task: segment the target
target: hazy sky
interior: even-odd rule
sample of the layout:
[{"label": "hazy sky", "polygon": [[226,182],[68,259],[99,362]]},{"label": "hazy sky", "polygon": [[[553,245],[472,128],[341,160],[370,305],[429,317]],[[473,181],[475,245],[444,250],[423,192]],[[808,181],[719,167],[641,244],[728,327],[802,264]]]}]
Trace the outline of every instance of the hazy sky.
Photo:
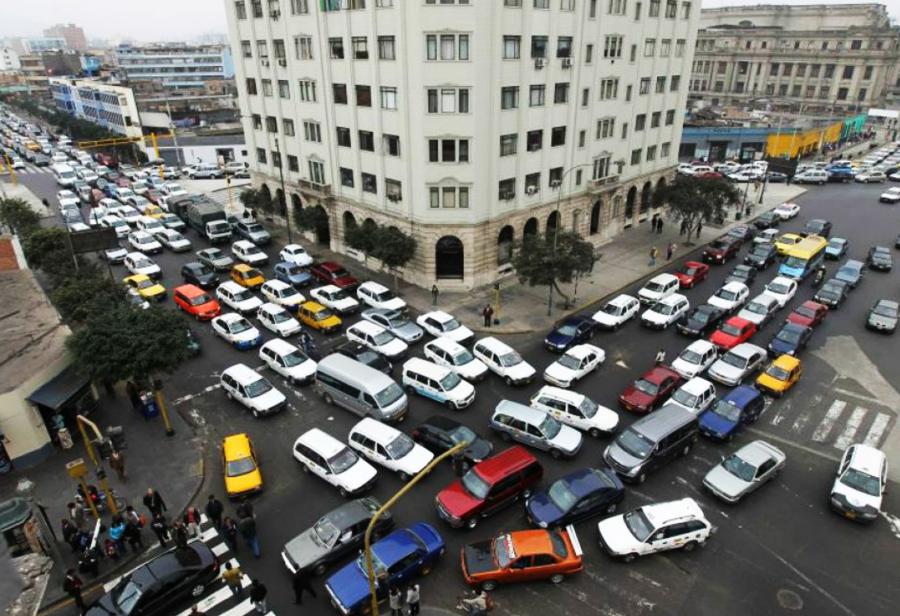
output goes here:
[{"label": "hazy sky", "polygon": [[[57,23],[76,23],[84,29],[88,38],[100,38],[114,40],[125,38],[148,41],[155,40],[181,40],[209,33],[226,33],[224,0],[0,0],[0,36],[40,36],[44,28]],[[785,0],[704,0],[703,6],[749,5],[756,4],[782,4]],[[900,0],[881,0],[895,19],[900,23]],[[787,0],[788,4],[819,4],[824,0]],[[879,0],[843,0],[843,3],[871,3]]]}]

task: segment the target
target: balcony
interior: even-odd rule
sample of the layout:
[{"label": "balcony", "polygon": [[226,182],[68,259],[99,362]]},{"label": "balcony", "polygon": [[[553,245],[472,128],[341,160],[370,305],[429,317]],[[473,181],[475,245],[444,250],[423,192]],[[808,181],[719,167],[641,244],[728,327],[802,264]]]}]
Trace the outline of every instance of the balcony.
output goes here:
[{"label": "balcony", "polygon": [[604,192],[608,191],[616,187],[620,182],[620,175],[615,174],[599,178],[590,180],[588,190],[593,193]]},{"label": "balcony", "polygon": [[332,197],[332,193],[330,184],[319,184],[307,179],[298,179],[297,183],[302,192],[308,193],[320,198],[325,199]]}]

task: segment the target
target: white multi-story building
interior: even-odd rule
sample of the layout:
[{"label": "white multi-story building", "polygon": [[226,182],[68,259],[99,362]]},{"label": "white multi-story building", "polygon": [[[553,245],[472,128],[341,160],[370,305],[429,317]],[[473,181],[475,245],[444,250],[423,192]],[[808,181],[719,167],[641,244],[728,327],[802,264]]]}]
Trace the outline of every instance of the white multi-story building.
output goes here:
[{"label": "white multi-story building", "polygon": [[138,91],[153,90],[183,91],[201,89],[220,91],[225,88],[225,83],[233,77],[233,65],[230,50],[227,46],[217,45],[188,45],[181,43],[165,43],[141,46],[121,45],[116,49],[116,63],[129,83]]},{"label": "white multi-story building", "polygon": [[18,70],[20,67],[19,55],[15,50],[10,47],[0,47],[0,71],[7,71]]},{"label": "white multi-story building", "polygon": [[110,131],[124,136],[137,138],[142,136],[142,129],[134,96],[130,88],[108,84],[97,80],[53,77],[48,79],[50,93],[56,107],[61,111],[94,123]]},{"label": "white multi-story building", "polygon": [[427,286],[440,279],[442,288],[469,288],[495,281],[508,261],[514,240],[560,226],[599,242],[648,217],[654,188],[667,180],[676,161],[700,3],[676,0],[418,0],[225,0],[253,182],[265,192],[280,196],[278,165],[282,161],[290,208],[323,207],[328,225],[317,230],[318,240],[341,252],[345,228],[369,218],[412,234],[418,242],[417,256],[402,274],[407,280]]}]

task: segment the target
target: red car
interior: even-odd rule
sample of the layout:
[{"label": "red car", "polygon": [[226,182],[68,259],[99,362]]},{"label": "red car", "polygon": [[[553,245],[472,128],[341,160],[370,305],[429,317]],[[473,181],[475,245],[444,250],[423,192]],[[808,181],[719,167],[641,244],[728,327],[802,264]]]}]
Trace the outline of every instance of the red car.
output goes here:
[{"label": "red car", "polygon": [[752,322],[739,317],[732,317],[720,326],[710,337],[710,341],[720,349],[726,351],[731,349],[741,343],[746,342],[757,332],[757,326]]},{"label": "red car", "polygon": [[464,475],[439,492],[435,499],[436,508],[439,516],[453,527],[475,528],[480,519],[493,513],[519,499],[523,499],[533,489],[543,476],[543,468],[537,459],[522,446],[514,446],[480,462],[467,471]]},{"label": "red car", "polygon": [[673,274],[679,281],[680,287],[685,289],[692,288],[697,284],[707,278],[709,271],[709,266],[703,263],[696,261],[687,261]]},{"label": "red car", "polygon": [[644,374],[625,390],[619,397],[619,404],[625,409],[632,412],[647,413],[655,409],[680,385],[682,378],[676,371],[664,366],[656,366]]},{"label": "red car", "polygon": [[200,320],[209,320],[221,314],[221,308],[217,300],[213,298],[204,290],[199,287],[192,284],[186,284],[175,288],[173,294],[173,298],[178,308]]},{"label": "red car", "polygon": [[308,268],[310,273],[325,284],[331,284],[345,290],[350,291],[354,289],[359,285],[359,281],[351,275],[340,264],[333,262],[323,262],[312,265]]},{"label": "red car", "polygon": [[796,307],[787,317],[786,322],[793,323],[809,327],[814,328],[822,322],[827,315],[828,310],[827,306],[811,300],[809,300]]},{"label": "red car", "polygon": [[723,264],[728,260],[736,257],[743,243],[741,239],[726,235],[715,240],[706,246],[702,254],[703,261],[712,263]]}]

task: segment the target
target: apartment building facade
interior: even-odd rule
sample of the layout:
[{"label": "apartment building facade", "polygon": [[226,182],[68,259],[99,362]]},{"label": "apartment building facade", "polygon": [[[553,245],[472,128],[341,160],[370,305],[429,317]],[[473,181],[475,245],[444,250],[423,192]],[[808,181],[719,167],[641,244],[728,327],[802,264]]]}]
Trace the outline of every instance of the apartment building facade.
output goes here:
[{"label": "apartment building facade", "polygon": [[513,243],[526,235],[564,227],[598,243],[649,217],[653,189],[669,180],[677,156],[700,3],[671,0],[505,0],[478,3],[470,0],[236,0],[225,0],[240,103],[254,184],[281,199],[278,165],[283,165],[288,213],[302,207],[323,208],[328,223],[316,238],[342,252],[345,228],[369,219],[399,228],[417,238],[418,253],[402,277],[425,287],[438,280],[443,288],[470,288],[494,282],[508,267]]},{"label": "apartment building facade", "polygon": [[66,46],[70,49],[78,51],[85,51],[87,48],[87,43],[84,31],[81,27],[72,23],[67,24],[57,24],[43,31],[44,37],[62,37],[66,42]]},{"label": "apartment building facade", "polygon": [[5,71],[11,71],[18,70],[20,67],[19,55],[12,47],[2,46],[0,49],[0,72]]},{"label": "apartment building facade", "polygon": [[837,113],[853,112],[900,101],[900,29],[892,26],[885,6],[880,4],[791,6],[787,4],[702,9],[690,82],[690,105],[743,106],[756,101],[767,101],[778,107],[791,108],[798,112]]},{"label": "apartment building facade", "polygon": [[173,94],[185,93],[220,94],[229,88],[234,75],[233,64],[230,49],[222,45],[188,45],[180,43],[166,43],[141,46],[121,45],[115,50],[116,62],[124,77],[140,96],[164,93]]},{"label": "apartment building facade", "polygon": [[142,137],[142,131],[137,106],[131,89],[127,87],[112,85],[95,80],[58,77],[50,77],[48,81],[50,94],[56,107],[61,111],[94,123],[110,131],[126,137]]}]

